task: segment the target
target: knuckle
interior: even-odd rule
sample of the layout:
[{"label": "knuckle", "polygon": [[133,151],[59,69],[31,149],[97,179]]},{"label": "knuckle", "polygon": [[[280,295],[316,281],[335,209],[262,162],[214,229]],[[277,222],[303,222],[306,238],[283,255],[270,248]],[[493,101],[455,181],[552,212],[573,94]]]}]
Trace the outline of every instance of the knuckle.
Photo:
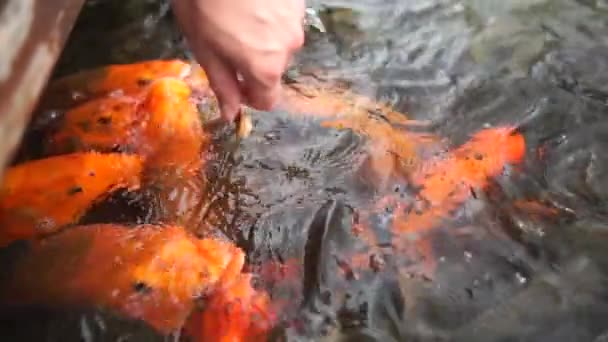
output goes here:
[{"label": "knuckle", "polygon": [[262,64],[258,65],[257,71],[256,73],[261,83],[263,83],[265,87],[272,88],[278,82],[279,82],[283,72],[282,63],[274,62],[270,60]]},{"label": "knuckle", "polygon": [[248,97],[247,101],[249,105],[257,110],[270,110],[270,109],[272,105],[271,101],[263,97],[257,96],[253,94],[252,94]]},{"label": "knuckle", "polygon": [[271,110],[274,104],[274,100],[273,102],[270,98],[259,98],[251,105],[258,110]]},{"label": "knuckle", "polygon": [[271,110],[274,106],[277,100],[277,96],[273,91],[269,90],[265,90],[257,88],[253,88],[248,95],[248,99],[249,105],[258,110]]}]

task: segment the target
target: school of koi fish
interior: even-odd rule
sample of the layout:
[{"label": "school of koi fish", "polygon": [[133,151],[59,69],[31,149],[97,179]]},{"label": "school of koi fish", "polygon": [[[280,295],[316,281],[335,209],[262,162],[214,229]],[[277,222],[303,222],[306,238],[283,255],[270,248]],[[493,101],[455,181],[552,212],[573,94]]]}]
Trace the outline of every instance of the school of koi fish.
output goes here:
[{"label": "school of koi fish", "polygon": [[[285,303],[275,299],[251,281],[257,275],[248,271],[245,252],[233,242],[214,231],[214,220],[205,209],[205,191],[209,181],[203,174],[206,167],[216,155],[211,139],[217,107],[203,70],[193,64],[178,60],[156,60],[127,65],[113,65],[68,76],[51,83],[40,103],[38,110],[62,112],[61,120],[42,129],[41,142],[35,152],[22,153],[6,172],[0,192],[0,246],[24,244],[23,252],[14,257],[0,286],[0,304],[11,306],[90,306],[108,309],[126,317],[141,320],[163,335],[179,331],[197,341],[263,341],[279,321]],[[390,179],[418,189],[416,198],[405,198],[397,193],[383,196],[372,207],[355,209],[357,218],[352,227],[354,234],[369,247],[348,257],[350,268],[381,268],[373,253],[379,249],[375,234],[369,227],[374,214],[392,208],[391,253],[407,256],[423,255],[425,261],[419,271],[432,278],[436,261],[426,236],[475,194],[473,189],[484,189],[509,165],[521,164],[526,154],[526,139],[513,127],[487,128],[476,133],[463,145],[451,148],[449,142],[439,137],[405,131],[399,128],[419,124],[386,106],[328,85],[300,83],[288,86],[280,107],[296,118],[318,120],[321,126],[339,130],[350,130],[366,138],[367,166],[374,187],[382,188]],[[117,192],[146,193],[144,205],[155,206],[157,217],[151,222],[114,222],[89,224],[82,220],[92,208],[108,200]],[[293,270],[277,280],[289,285],[301,276],[297,261],[287,260],[283,266]]]}]

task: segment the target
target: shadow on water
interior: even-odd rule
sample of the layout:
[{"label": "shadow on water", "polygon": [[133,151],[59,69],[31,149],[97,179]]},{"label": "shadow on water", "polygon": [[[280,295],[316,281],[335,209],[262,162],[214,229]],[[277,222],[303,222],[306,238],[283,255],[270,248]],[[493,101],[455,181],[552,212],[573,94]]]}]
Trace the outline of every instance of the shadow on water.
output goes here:
[{"label": "shadow on water", "polygon": [[[307,46],[297,58],[294,73],[313,72],[323,78],[345,82],[355,91],[389,103],[412,118],[431,121],[431,132],[446,138],[452,146],[465,142],[472,133],[490,125],[515,124],[525,134],[528,154],[522,167],[498,179],[492,190],[468,202],[432,235],[432,245],[438,265],[432,280],[402,272],[399,255],[384,254],[381,269],[349,273],[340,257],[363,249],[352,231],[356,208],[372,207],[381,195],[399,190],[399,183],[378,192],[361,173],[364,138],[352,132],[322,128],[313,120],[297,119],[280,112],[256,115],[254,132],[229,156],[230,164],[217,166],[225,179],[226,213],[239,217],[224,220],[225,230],[246,250],[253,270],[270,261],[300,260],[305,269],[301,280],[290,289],[269,286],[275,295],[298,300],[285,315],[285,325],[277,329],[277,336],[291,340],[322,339],[332,341],[602,341],[608,336],[605,320],[608,309],[607,271],[608,160],[603,152],[608,146],[608,2],[604,0],[412,0],[309,1],[309,5],[319,9],[327,33],[309,32]],[[189,56],[171,21],[168,5],[155,2],[90,1],[58,66],[57,75],[104,64],[146,59]],[[543,215],[517,202],[527,198],[559,210],[559,215]],[[377,236],[387,231],[391,213],[383,213],[373,220]],[[137,330],[118,324],[114,326],[126,336]],[[100,340],[111,339],[104,328]],[[72,324],[78,330],[84,319]]]}]

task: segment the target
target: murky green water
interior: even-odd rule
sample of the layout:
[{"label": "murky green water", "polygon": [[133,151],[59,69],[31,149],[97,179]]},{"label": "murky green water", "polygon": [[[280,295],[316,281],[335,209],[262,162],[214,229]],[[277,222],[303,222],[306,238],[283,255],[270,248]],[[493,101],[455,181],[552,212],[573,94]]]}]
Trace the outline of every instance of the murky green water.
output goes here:
[{"label": "murky green water", "polygon": [[[444,264],[433,281],[399,279],[383,273],[351,282],[332,275],[334,264],[320,256],[309,286],[287,317],[283,334],[297,341],[326,332],[330,341],[603,341],[607,338],[608,290],[605,277],[608,271],[608,158],[605,153],[608,148],[608,0],[363,0],[359,1],[310,1],[309,5],[320,10],[327,33],[309,32],[307,45],[295,61],[296,71],[314,70],[321,77],[346,81],[357,91],[388,102],[415,119],[432,120],[432,131],[459,145],[474,131],[493,124],[516,124],[525,132],[530,154],[520,172],[500,180],[501,198],[465,206],[464,224],[475,233],[456,235],[450,233],[451,224],[436,238],[435,248]],[[234,217],[226,220],[237,242],[249,251],[252,263],[304,255],[312,243],[321,255],[347,247],[344,236],[353,207],[368,205],[374,198],[356,176],[352,165],[360,138],[350,133],[338,133],[277,113],[257,116],[254,132],[233,155],[226,182],[242,186],[217,188],[228,192]],[[188,55],[172,22],[168,6],[154,1],[127,2],[119,13],[120,1],[91,1],[58,67],[57,75],[103,64]],[[505,203],[521,195],[548,202],[564,211],[558,218],[544,219],[518,211]],[[545,159],[535,158],[535,150],[542,145],[546,150]],[[140,330],[120,327],[123,337]],[[82,329],[83,319],[74,319],[74,329]]]}]

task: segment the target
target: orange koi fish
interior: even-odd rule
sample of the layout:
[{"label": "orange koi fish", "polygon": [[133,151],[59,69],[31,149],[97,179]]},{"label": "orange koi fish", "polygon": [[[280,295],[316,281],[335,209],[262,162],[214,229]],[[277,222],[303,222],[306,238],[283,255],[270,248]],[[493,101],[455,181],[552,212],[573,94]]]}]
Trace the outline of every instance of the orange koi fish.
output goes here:
[{"label": "orange koi fish", "polygon": [[16,240],[35,238],[53,233],[71,223],[78,221],[93,204],[108,197],[111,193],[121,188],[133,190],[140,187],[140,179],[143,166],[142,158],[136,155],[112,154],[103,154],[91,152],[62,155],[33,161],[10,168],[5,173],[0,189],[0,248],[5,246]]},{"label": "orange koi fish", "polygon": [[400,209],[394,220],[393,228],[396,234],[423,232],[434,227],[471,196],[473,190],[486,188],[491,178],[499,175],[507,164],[521,162],[525,154],[525,140],[522,134],[510,127],[503,127],[483,130],[475,134],[470,141],[444,156],[423,163],[412,177],[412,182],[421,189],[418,198],[426,205],[420,210],[411,210],[405,214]]},{"label": "orange koi fish", "polygon": [[181,329],[194,307],[196,298],[202,295],[211,295],[228,284],[240,281],[240,274],[244,261],[244,253],[230,243],[217,240],[196,238],[180,227],[144,225],[130,227],[112,224],[78,226],[42,240],[27,242],[24,253],[8,261],[0,291],[0,302],[4,307],[35,306],[81,306],[107,309],[133,319],[142,319],[161,333],[168,334]]}]

